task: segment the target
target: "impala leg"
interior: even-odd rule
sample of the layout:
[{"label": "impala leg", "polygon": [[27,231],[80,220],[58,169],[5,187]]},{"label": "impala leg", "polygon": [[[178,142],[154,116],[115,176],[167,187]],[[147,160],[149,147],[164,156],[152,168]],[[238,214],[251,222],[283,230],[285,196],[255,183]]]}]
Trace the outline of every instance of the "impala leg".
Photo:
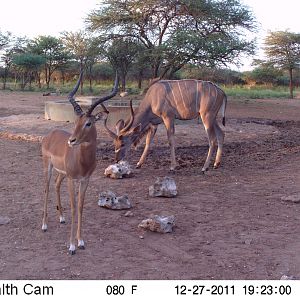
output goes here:
[{"label": "impala leg", "polygon": [[89,184],[89,178],[87,178],[85,179],[80,181],[78,197],[78,219],[77,234],[78,248],[80,249],[84,249],[84,242],[81,236],[81,229],[82,221],[83,207],[85,195],[86,190]]},{"label": "impala leg", "polygon": [[163,118],[163,120],[167,130],[167,135],[169,143],[171,150],[171,164],[170,169],[171,171],[175,170],[177,165],[175,155],[175,137],[174,135],[175,133],[174,118]]},{"label": "impala leg", "polygon": [[71,255],[75,254],[75,235],[74,226],[76,213],[75,200],[75,191],[74,182],[72,179],[68,178],[68,187],[70,200],[71,210],[71,224],[70,243],[69,252]]},{"label": "impala leg", "polygon": [[61,184],[66,175],[59,173],[58,174],[55,181],[56,186],[56,190],[57,206],[58,216],[59,214],[59,219],[60,223],[65,223],[65,219],[63,215],[63,210],[61,204],[60,190]]},{"label": "impala leg", "polygon": [[48,206],[49,192],[49,188],[52,172],[53,165],[52,164],[49,158],[44,158],[44,162],[43,160],[44,166],[44,172],[45,186],[44,195],[44,207],[42,225],[42,229],[43,231],[47,231],[47,222],[48,212],[47,214]]},{"label": "impala leg", "polygon": [[223,149],[223,146],[225,134],[216,121],[214,125],[216,135],[217,137],[218,144],[218,148],[216,156],[216,159],[214,164],[214,168],[218,168],[220,166]]},{"label": "impala leg", "polygon": [[148,153],[150,146],[151,143],[155,135],[157,130],[157,126],[152,126],[148,133],[146,137],[146,141],[144,150],[140,159],[138,163],[137,164],[137,168],[140,168],[144,163]]}]

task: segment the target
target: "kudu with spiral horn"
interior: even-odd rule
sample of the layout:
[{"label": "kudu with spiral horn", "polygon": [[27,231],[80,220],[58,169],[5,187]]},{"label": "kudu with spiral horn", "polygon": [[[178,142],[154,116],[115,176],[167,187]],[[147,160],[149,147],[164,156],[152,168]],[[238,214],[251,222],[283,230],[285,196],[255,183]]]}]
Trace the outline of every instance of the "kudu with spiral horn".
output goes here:
[{"label": "kudu with spiral horn", "polygon": [[82,217],[85,195],[89,182],[89,180],[96,166],[96,144],[97,134],[95,122],[101,118],[101,112],[95,115],[92,115],[93,110],[100,104],[116,95],[118,88],[118,78],[117,74],[112,92],[107,96],[100,98],[84,112],[74,98],[83,76],[83,72],[81,72],[78,80],[74,88],[69,94],[68,99],[73,106],[76,117],[74,130],[71,134],[63,130],[54,130],[42,139],[42,151],[45,179],[45,190],[44,209],[42,225],[42,230],[45,231],[48,229],[47,215],[49,187],[51,176],[53,169],[57,171],[57,176],[55,181],[57,204],[57,209],[60,223],[64,223],[65,221],[61,204],[60,193],[60,187],[63,180],[67,178],[68,187],[71,209],[71,228],[69,254],[75,254],[75,219],[76,215],[75,196],[75,182],[78,181],[79,185],[77,208],[78,212],[77,217],[78,222],[76,236],[78,243],[78,248],[84,249],[85,245],[81,235],[82,221]]},{"label": "kudu with spiral horn", "polygon": [[119,120],[116,125],[116,133],[113,132],[104,124],[110,136],[114,139],[116,158],[117,161],[124,159],[132,145],[136,145],[145,134],[146,136],[146,144],[142,155],[136,167],[141,167],[145,160],[152,140],[156,132],[158,124],[164,123],[167,131],[167,135],[171,151],[171,164],[170,169],[174,170],[177,165],[175,157],[175,119],[186,120],[194,119],[200,116],[206,131],[209,143],[209,149],[206,160],[202,169],[203,173],[208,170],[213,153],[217,151],[214,168],[219,167],[223,150],[223,145],[225,133],[218,124],[217,117],[220,110],[222,117],[222,122],[225,126],[225,113],[227,101],[227,97],[224,91],[216,85],[211,82],[196,80],[155,80],[148,90],[144,98],[137,109],[133,112],[131,104],[131,118],[126,122]]}]

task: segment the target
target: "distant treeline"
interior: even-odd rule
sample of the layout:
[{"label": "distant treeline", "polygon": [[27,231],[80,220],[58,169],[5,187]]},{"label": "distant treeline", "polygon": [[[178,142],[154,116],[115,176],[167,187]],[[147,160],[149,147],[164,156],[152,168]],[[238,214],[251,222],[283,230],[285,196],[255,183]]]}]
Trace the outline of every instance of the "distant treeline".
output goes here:
[{"label": "distant treeline", "polygon": [[[289,74],[285,71],[272,70],[261,67],[255,68],[251,71],[240,72],[228,69],[223,69],[201,68],[196,66],[188,65],[183,68],[174,74],[172,79],[197,79],[211,81],[224,86],[232,86],[236,85],[243,86],[253,86],[257,85],[274,86],[289,86]],[[22,73],[12,68],[5,74],[5,69],[0,66],[0,77],[2,81],[1,89],[18,90],[46,90],[47,87],[45,75],[43,71],[39,73],[33,72],[26,76],[31,76],[25,82],[22,78]],[[93,65],[89,73],[85,77],[84,84],[85,88],[85,92],[93,92],[94,86],[109,86],[108,82],[112,81],[115,75],[112,65],[108,62],[98,62]],[[78,63],[72,62],[69,67],[62,70],[57,70],[53,72],[49,86],[52,90],[68,88],[76,79],[80,68]],[[126,77],[126,88],[130,81],[130,88],[134,87],[137,92],[148,85],[149,80],[151,77],[151,70],[145,70],[142,78],[134,69],[130,69]],[[294,76],[294,87],[300,87],[300,71],[296,70]],[[3,84],[4,74],[6,77],[6,85]]]}]

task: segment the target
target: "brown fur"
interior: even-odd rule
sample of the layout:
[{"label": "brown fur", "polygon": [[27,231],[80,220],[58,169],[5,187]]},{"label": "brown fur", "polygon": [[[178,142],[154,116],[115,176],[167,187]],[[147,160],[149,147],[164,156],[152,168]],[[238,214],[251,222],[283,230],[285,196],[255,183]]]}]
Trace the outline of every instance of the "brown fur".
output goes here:
[{"label": "brown fur", "polygon": [[[208,136],[210,146],[206,161],[202,170],[203,172],[207,170],[211,159],[212,154],[218,143],[218,149],[216,159],[214,166],[218,167],[220,163],[223,145],[224,133],[217,123],[217,114],[221,108],[223,120],[223,124],[225,124],[225,114],[227,99],[226,94],[217,86],[210,82],[194,80],[158,80],[151,85],[139,107],[134,113],[134,120],[131,127],[125,132],[124,131],[119,135],[111,134],[115,141],[117,160],[123,159],[132,144],[137,144],[145,134],[147,135],[145,148],[137,166],[141,166],[144,162],[149,148],[149,144],[155,135],[157,125],[163,122],[167,130],[168,139],[171,149],[171,167],[172,171],[176,167],[174,134],[175,130],[174,119],[188,120],[196,118],[200,115]],[[116,142],[122,136],[122,145]],[[150,131],[151,124],[153,126]],[[141,128],[139,132],[138,126]]]},{"label": "brown fur", "polygon": [[118,79],[117,75],[112,93],[109,95],[98,99],[96,104],[94,103],[85,114],[76,102],[73,97],[78,89],[82,76],[82,71],[80,77],[74,89],[69,95],[69,102],[73,105],[74,111],[77,116],[73,133],[71,134],[63,130],[55,130],[49,133],[42,141],[42,154],[44,167],[45,181],[45,195],[43,221],[42,230],[47,231],[47,213],[49,193],[49,186],[53,168],[58,172],[56,180],[56,189],[57,205],[60,222],[64,222],[63,213],[60,198],[60,187],[63,180],[67,177],[69,195],[70,199],[72,220],[71,223],[70,244],[69,253],[75,254],[75,217],[76,213],[75,202],[75,182],[79,182],[77,209],[78,213],[77,226],[77,232],[76,236],[78,241],[78,247],[84,249],[84,243],[81,236],[82,220],[83,209],[86,190],[89,183],[89,179],[96,167],[96,158],[97,134],[95,122],[101,118],[101,113],[96,114],[95,116],[91,115],[94,108],[99,104],[113,97],[117,93]]}]

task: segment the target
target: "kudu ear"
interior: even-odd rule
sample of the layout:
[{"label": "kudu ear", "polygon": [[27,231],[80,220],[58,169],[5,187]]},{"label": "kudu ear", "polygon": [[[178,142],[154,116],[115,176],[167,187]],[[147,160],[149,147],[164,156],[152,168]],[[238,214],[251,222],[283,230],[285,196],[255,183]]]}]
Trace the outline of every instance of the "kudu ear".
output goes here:
[{"label": "kudu ear", "polygon": [[125,127],[125,123],[123,119],[121,119],[116,123],[116,127],[115,125],[117,135],[119,135],[121,130]]},{"label": "kudu ear", "polygon": [[95,114],[94,118],[95,116],[95,122],[96,122],[104,118],[104,116],[108,115],[104,112],[97,112],[99,113]]},{"label": "kudu ear", "polygon": [[103,110],[104,111],[101,111],[94,115],[95,119],[95,122],[100,120],[108,116],[109,112],[104,105],[105,104],[100,103],[102,104],[100,104]]},{"label": "kudu ear", "polygon": [[131,133],[137,134],[141,133],[142,129],[142,127],[141,123],[137,125],[137,126],[130,130]]}]

